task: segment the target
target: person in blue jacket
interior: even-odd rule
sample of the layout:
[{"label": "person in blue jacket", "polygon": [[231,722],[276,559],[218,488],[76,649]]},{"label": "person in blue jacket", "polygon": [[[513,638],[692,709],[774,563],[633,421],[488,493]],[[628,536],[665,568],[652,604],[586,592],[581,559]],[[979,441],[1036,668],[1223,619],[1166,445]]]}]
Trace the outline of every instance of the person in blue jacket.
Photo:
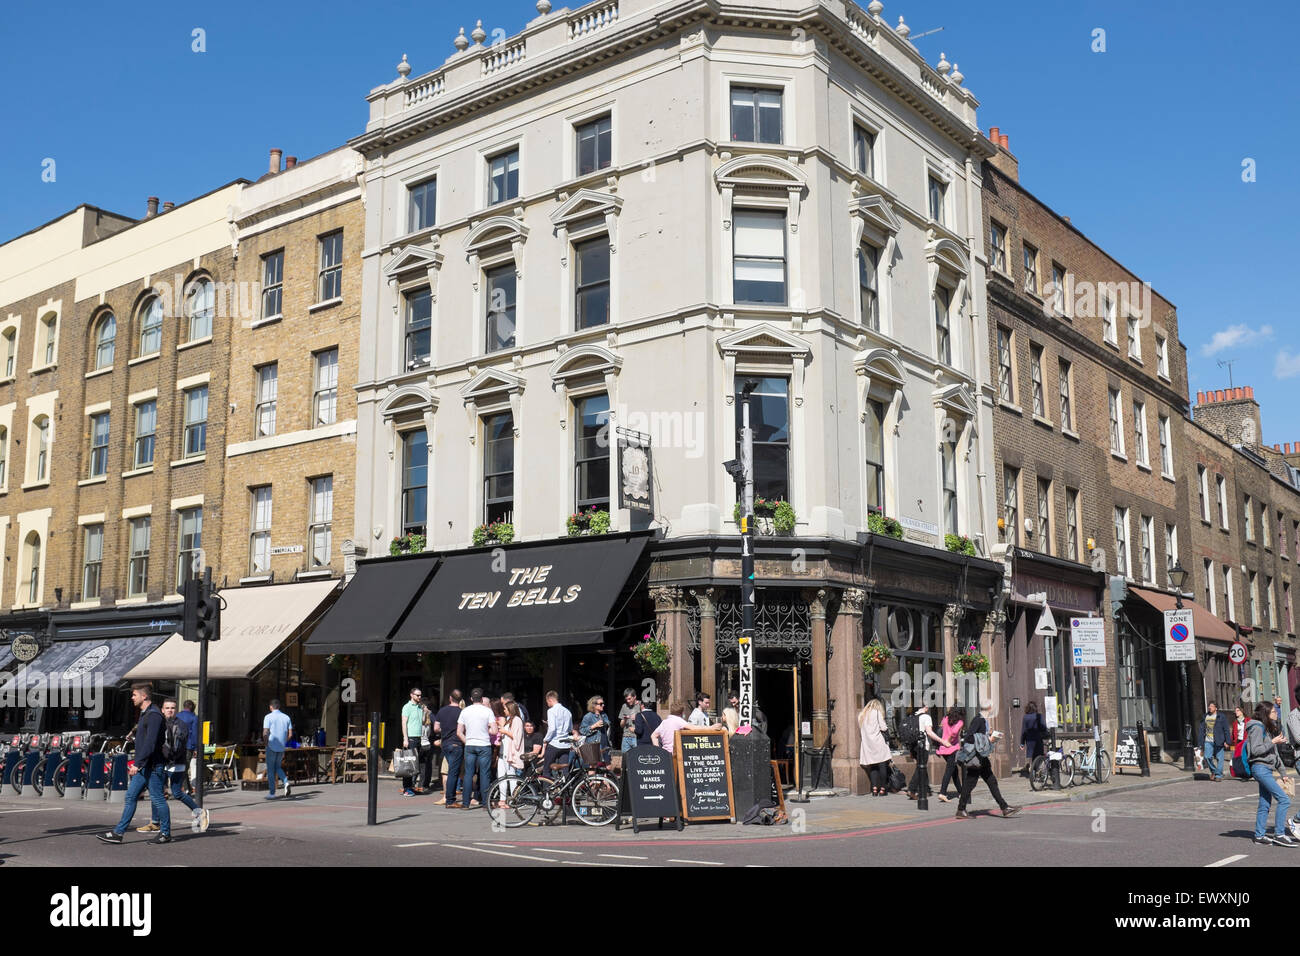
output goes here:
[{"label": "person in blue jacket", "polygon": [[1046,728],[1043,715],[1038,712],[1037,704],[1033,701],[1029,701],[1026,706],[1025,714],[1022,720],[1022,726],[1019,743],[1025,751],[1027,769],[1031,766],[1035,758],[1043,753],[1043,741],[1046,736]]},{"label": "person in blue jacket", "polygon": [[1202,720],[1200,737],[1202,741],[1205,764],[1211,775],[1211,780],[1216,782],[1222,780],[1222,771],[1219,762],[1219,754],[1229,745],[1229,722],[1217,713],[1217,704],[1211,700],[1207,705],[1207,712]]}]

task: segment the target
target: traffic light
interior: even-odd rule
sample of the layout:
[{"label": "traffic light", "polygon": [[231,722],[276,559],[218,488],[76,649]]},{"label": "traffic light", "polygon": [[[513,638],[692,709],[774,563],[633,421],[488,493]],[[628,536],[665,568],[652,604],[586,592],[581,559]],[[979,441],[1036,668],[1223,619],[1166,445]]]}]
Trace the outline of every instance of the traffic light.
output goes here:
[{"label": "traffic light", "polygon": [[191,578],[182,583],[183,605],[183,617],[182,636],[185,641],[197,641],[197,609],[199,596],[202,586],[201,579]]},{"label": "traffic light", "polygon": [[220,598],[205,579],[194,578],[184,583],[183,587],[184,603],[182,636],[185,641],[211,641],[219,639],[220,623]]}]

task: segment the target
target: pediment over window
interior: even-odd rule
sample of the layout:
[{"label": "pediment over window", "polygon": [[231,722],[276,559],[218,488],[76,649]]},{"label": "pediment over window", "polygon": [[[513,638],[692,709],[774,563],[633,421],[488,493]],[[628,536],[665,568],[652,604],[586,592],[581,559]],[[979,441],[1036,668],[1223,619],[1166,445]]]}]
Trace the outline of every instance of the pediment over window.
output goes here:
[{"label": "pediment over window", "polygon": [[392,390],[382,400],[379,407],[381,415],[386,418],[415,413],[423,414],[437,409],[438,400],[424,384],[407,384]]},{"label": "pediment over window", "polygon": [[[867,225],[887,235],[896,235],[901,227],[901,222],[894,213],[888,200],[878,194],[855,197],[849,204],[851,215],[855,216],[857,223]],[[856,240],[861,241],[860,234]]]},{"label": "pediment over window", "polygon": [[596,216],[605,216],[617,214],[624,202],[622,198],[609,193],[584,188],[578,190],[560,205],[550,216],[551,221],[556,227],[567,226],[576,221]]},{"label": "pediment over window", "polygon": [[468,254],[478,253],[490,246],[500,243],[515,243],[525,241],[529,231],[527,226],[517,219],[506,216],[493,216],[475,225],[469,230],[463,246]]},{"label": "pediment over window", "polygon": [[722,356],[727,357],[758,355],[807,358],[811,351],[807,343],[798,336],[780,329],[769,323],[760,324],[733,332],[719,339],[717,344]]},{"label": "pediment over window", "polygon": [[969,275],[969,261],[962,245],[948,238],[938,238],[927,243],[926,254],[931,263],[950,270],[964,277]]},{"label": "pediment over window", "polygon": [[549,372],[552,381],[558,385],[577,378],[592,375],[605,375],[619,372],[623,363],[622,357],[599,345],[582,345],[567,350],[557,357],[550,367]]},{"label": "pediment over window", "polygon": [[978,412],[978,406],[969,389],[964,385],[957,384],[936,390],[933,394],[934,403],[937,407],[941,408],[970,420],[974,420]]},{"label": "pediment over window", "polygon": [[520,376],[499,368],[489,368],[479,372],[462,388],[460,394],[466,403],[480,403],[490,397],[494,400],[500,400],[502,393],[521,393],[525,386],[525,380]]},{"label": "pediment over window", "polygon": [[905,370],[901,362],[895,354],[885,349],[878,348],[858,353],[853,362],[856,374],[868,377],[871,381],[889,385],[901,389],[905,384]]},{"label": "pediment over window", "polygon": [[424,272],[430,272],[440,269],[444,258],[435,248],[428,247],[408,246],[398,251],[383,269],[383,274],[386,279],[400,279]]},{"label": "pediment over window", "polygon": [[806,189],[807,179],[804,173],[792,164],[777,157],[765,155],[747,155],[734,158],[722,164],[715,172],[715,181],[720,187],[727,184],[752,188],[762,188],[787,189],[794,186]]}]

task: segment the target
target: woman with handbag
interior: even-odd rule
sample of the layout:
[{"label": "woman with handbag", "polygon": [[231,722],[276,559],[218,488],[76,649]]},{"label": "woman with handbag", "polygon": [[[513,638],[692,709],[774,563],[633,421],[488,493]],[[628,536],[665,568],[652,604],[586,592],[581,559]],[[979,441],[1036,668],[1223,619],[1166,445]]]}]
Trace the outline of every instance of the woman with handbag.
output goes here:
[{"label": "woman with handbag", "polygon": [[[1259,786],[1259,801],[1253,842],[1257,845],[1275,845],[1294,848],[1300,845],[1287,831],[1290,797],[1287,790],[1294,794],[1294,785],[1284,774],[1282,762],[1277,752],[1277,745],[1285,742],[1286,738],[1274,720],[1274,704],[1263,701],[1256,706],[1253,718],[1246,723],[1247,738],[1245,752],[1252,774]],[[1277,801],[1274,834],[1271,842],[1267,836],[1267,824],[1270,807],[1273,801]]]},{"label": "woman with handbag", "polygon": [[973,790],[981,778],[985,781],[992,796],[1001,809],[1003,817],[1009,817],[1020,812],[1021,807],[1010,806],[1002,796],[989,759],[995,741],[1002,736],[1001,732],[990,731],[989,722],[992,712],[992,703],[985,703],[979,714],[971,722],[965,733],[960,758],[965,775],[965,779],[956,815],[956,819],[969,819],[966,809],[969,804]]},{"label": "woman with handbag", "polygon": [[1232,757],[1229,764],[1231,774],[1238,779],[1249,779],[1249,769],[1243,758],[1243,748],[1245,741],[1245,727],[1247,722],[1242,708],[1239,704],[1235,709],[1234,718],[1230,726],[1230,737],[1229,746],[1232,752]]},{"label": "woman with handbag", "polygon": [[860,748],[859,763],[867,771],[871,784],[873,797],[887,795],[887,770],[890,758],[890,750],[885,736],[886,726],[883,706],[878,698],[874,698],[865,704],[858,716],[860,735]]},{"label": "woman with handbag", "polygon": [[942,802],[949,802],[948,788],[950,781],[955,781],[960,796],[961,780],[957,770],[956,757],[961,748],[959,736],[964,723],[960,709],[954,706],[950,708],[941,721],[939,735],[946,742],[937,748],[937,754],[945,760],[945,769],[938,798]]}]

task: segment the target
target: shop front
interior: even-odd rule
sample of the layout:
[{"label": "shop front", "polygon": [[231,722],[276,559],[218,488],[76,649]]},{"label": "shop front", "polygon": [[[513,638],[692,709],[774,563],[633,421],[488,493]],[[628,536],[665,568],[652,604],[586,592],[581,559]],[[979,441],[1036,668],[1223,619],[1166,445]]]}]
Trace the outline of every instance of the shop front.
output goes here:
[{"label": "shop front", "polygon": [[[1007,607],[1004,636],[1001,704],[1006,715],[1006,729],[1015,742],[1009,747],[1010,771],[1022,770],[1027,758],[1019,743],[1024,716],[1031,702],[1039,713],[1047,716],[1047,704],[1053,700],[1057,738],[1091,738],[1098,718],[1093,705],[1094,695],[1116,671],[1112,639],[1107,638],[1106,668],[1075,667],[1072,652],[1072,620],[1103,617],[1106,576],[1082,565],[1016,547],[1011,553],[1011,591]],[[1101,724],[1113,742],[1115,726],[1103,711]],[[1045,607],[1050,610],[1051,627],[1046,626]],[[1113,622],[1107,621],[1106,628],[1113,635]]]}]

